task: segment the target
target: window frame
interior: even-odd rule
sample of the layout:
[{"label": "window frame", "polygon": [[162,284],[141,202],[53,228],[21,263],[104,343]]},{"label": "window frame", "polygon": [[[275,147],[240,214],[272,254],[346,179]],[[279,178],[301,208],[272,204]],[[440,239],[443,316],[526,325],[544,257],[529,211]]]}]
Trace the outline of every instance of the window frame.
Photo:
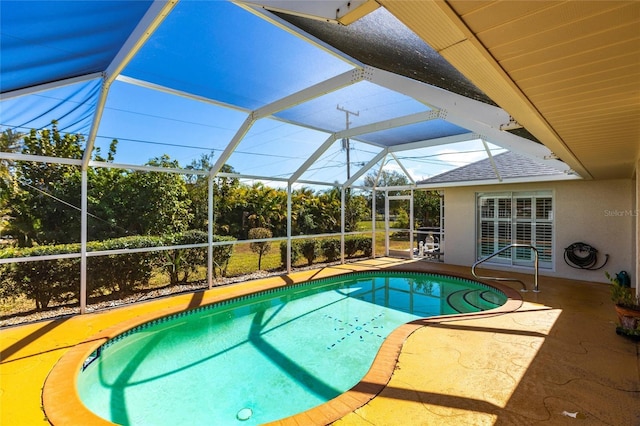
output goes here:
[{"label": "window frame", "polygon": [[[500,249],[514,243],[530,244],[537,248],[539,253],[539,269],[554,270],[555,246],[555,194],[553,190],[539,190],[535,191],[486,192],[476,193],[475,233],[476,239],[475,251],[477,260],[488,256]],[[530,268],[534,267],[534,258],[533,251],[527,248],[516,248],[506,251],[488,261],[487,264],[502,265],[517,267]]]}]

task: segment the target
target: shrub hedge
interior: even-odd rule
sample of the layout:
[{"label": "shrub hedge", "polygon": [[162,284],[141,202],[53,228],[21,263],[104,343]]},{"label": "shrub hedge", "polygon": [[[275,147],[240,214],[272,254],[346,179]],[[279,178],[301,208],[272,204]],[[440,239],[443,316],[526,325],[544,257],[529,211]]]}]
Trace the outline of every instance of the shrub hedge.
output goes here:
[{"label": "shrub hedge", "polygon": [[[183,283],[200,267],[207,267],[207,247],[181,249],[89,256],[87,260],[87,292],[89,297],[112,293],[123,295],[147,285],[154,271],[162,271],[167,275],[171,284]],[[0,298],[10,298],[22,295],[34,301],[37,310],[46,309],[51,302],[63,303],[79,298],[80,280],[80,257],[0,264]],[[170,245],[183,245],[207,243],[207,233],[193,230],[159,237],[136,236],[89,242],[87,246],[87,252],[149,248]],[[304,257],[309,265],[322,256],[329,261],[337,260],[340,252],[340,238],[330,238],[319,241],[315,239],[297,240],[292,241],[292,265]],[[0,250],[0,258],[11,258],[80,253],[80,243],[72,244],[44,246],[25,248],[8,248]],[[233,245],[213,246],[213,277],[225,276],[228,264],[233,252]],[[364,256],[370,256],[372,251],[371,238],[349,235],[345,240],[345,255],[350,259],[359,252]],[[282,265],[286,265],[286,242],[281,242],[280,249]],[[214,236],[213,242],[225,242],[236,241],[232,237]]]},{"label": "shrub hedge", "polygon": [[[216,246],[213,247],[213,252],[212,256],[213,260],[213,273],[214,277],[218,277],[218,273],[222,277],[226,276],[228,264],[231,257],[233,253],[234,245],[232,244],[226,244],[228,245]],[[236,239],[232,237],[225,236],[221,236],[213,235],[213,242],[227,242],[236,241]]]},{"label": "shrub hedge", "polygon": [[[171,284],[186,282],[190,274],[201,266],[207,267],[207,248],[203,247],[182,249],[90,256],[87,260],[87,294],[93,296],[108,293],[127,294],[147,284],[155,270],[160,269],[168,275]],[[46,309],[51,302],[64,302],[79,298],[80,284],[80,257],[0,264],[0,297],[9,298],[21,295],[34,300],[37,310]],[[167,235],[160,237],[134,236],[87,243],[87,252],[158,247],[166,245],[183,245],[204,243],[208,242],[206,233],[201,231],[188,231],[180,233]],[[27,248],[9,248],[0,250],[0,258],[14,258],[60,254],[80,253],[80,243],[72,244],[33,247]],[[233,245],[213,246],[214,276],[226,274],[226,269],[233,250]],[[232,237],[214,236],[214,242],[227,241],[235,241]]]},{"label": "shrub hedge", "polygon": [[337,260],[340,255],[340,240],[338,239],[333,238],[329,239],[321,240],[320,245],[321,251],[324,256],[328,262],[332,262]]},{"label": "shrub hedge", "polygon": [[[160,263],[160,257],[164,254],[161,252],[142,252],[88,257],[87,264],[87,292],[90,296],[106,292],[110,293],[127,294],[132,292],[138,287],[148,284],[154,270]],[[133,236],[88,243],[87,251],[117,250],[156,247],[164,245],[162,237],[140,236]]]},{"label": "shrub hedge", "polygon": [[[337,260],[340,255],[340,238],[328,238],[319,241],[315,239],[295,240],[292,241],[292,257],[291,262],[295,265],[302,255],[306,260],[308,265],[312,265],[314,260],[320,257],[324,257],[327,261],[331,262]],[[353,258],[359,253],[366,257],[371,256],[372,252],[372,242],[370,237],[358,236],[347,236],[345,239],[345,256],[348,258]],[[284,241],[280,243],[281,265],[286,265],[286,254],[287,244]]]},{"label": "shrub hedge", "polygon": [[[32,262],[21,262],[3,265],[1,282],[3,296],[22,295],[35,301],[36,309],[40,310],[46,308],[51,301],[62,302],[72,299],[80,286],[80,258],[66,258],[65,259],[47,260]],[[0,251],[0,258],[40,256],[75,253],[79,252],[80,244],[64,244],[66,245],[42,246],[19,249],[10,248]]]}]

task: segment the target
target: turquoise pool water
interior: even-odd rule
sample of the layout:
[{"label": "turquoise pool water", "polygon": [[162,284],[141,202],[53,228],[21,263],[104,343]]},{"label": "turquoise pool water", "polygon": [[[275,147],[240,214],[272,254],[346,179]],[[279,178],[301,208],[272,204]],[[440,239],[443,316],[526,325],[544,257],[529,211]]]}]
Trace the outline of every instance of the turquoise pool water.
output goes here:
[{"label": "turquoise pool water", "polygon": [[475,282],[449,277],[411,273],[360,273],[301,284],[178,314],[142,325],[106,343],[85,362],[85,367],[78,377],[78,389],[82,402],[99,416],[118,424],[145,425],[256,425],[292,415],[328,401],[357,384],[368,370],[385,337],[400,325],[415,319],[439,315],[492,309],[506,302],[506,295]]}]

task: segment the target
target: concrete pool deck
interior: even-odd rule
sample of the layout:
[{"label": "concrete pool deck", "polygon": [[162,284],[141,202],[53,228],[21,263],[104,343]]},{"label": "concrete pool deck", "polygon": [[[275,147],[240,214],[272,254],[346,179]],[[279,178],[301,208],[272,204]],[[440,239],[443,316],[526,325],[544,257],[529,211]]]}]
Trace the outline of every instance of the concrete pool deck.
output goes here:
[{"label": "concrete pool deck", "polygon": [[[540,277],[540,293],[522,293],[523,301],[515,312],[466,318],[449,318],[415,324],[403,333],[394,334],[385,342],[386,352],[378,357],[369,373],[350,395],[307,412],[275,423],[285,425],[309,424],[362,425],[441,425],[530,424],[640,425],[640,344],[615,334],[615,316],[606,285],[546,277]],[[0,425],[49,425],[42,408],[42,388],[47,377],[64,354],[66,359],[85,339],[109,335],[109,331],[161,311],[183,310],[250,291],[353,271],[394,268],[469,276],[469,268],[419,261],[379,258],[216,288],[210,291],[183,294],[85,315],[4,328],[0,332]],[[47,404],[47,413],[57,419],[54,424],[88,424],[59,416]],[[508,273],[524,280],[532,288],[532,276]]]}]

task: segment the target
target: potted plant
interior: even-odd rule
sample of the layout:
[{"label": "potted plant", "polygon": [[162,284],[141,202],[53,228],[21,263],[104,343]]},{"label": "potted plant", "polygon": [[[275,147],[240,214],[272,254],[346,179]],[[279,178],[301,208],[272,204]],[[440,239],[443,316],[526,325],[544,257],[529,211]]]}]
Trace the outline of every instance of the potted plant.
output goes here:
[{"label": "potted plant", "polygon": [[619,324],[616,329],[617,334],[638,338],[640,338],[640,299],[635,293],[634,289],[630,287],[627,273],[623,271],[613,276],[606,272],[604,273],[611,283],[611,296],[618,318]]}]

